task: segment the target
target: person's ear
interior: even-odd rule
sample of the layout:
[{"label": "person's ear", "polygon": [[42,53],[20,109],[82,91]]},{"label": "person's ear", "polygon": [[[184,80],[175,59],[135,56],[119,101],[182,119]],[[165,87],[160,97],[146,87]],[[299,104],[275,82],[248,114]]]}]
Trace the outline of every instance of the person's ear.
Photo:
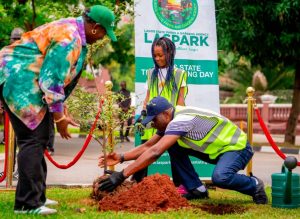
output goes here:
[{"label": "person's ear", "polygon": [[91,25],[92,29],[91,28],[91,32],[94,36],[97,32],[97,30],[100,25],[97,23]]}]

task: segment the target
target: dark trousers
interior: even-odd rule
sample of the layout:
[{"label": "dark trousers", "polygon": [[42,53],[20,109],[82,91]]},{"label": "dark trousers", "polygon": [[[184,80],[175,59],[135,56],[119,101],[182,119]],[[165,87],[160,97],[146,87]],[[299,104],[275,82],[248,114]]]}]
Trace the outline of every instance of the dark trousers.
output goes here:
[{"label": "dark trousers", "polygon": [[248,176],[238,173],[238,171],[244,169],[247,164],[254,154],[251,147],[248,142],[246,146],[243,150],[235,151],[229,151],[224,153],[214,160],[210,159],[208,155],[194,150],[181,147],[179,145],[173,146],[169,149],[169,153],[171,158],[171,162],[174,166],[183,185],[189,190],[195,189],[202,185],[198,175],[195,170],[189,158],[189,155],[196,157],[208,163],[216,165],[212,175],[212,182],[217,186],[222,188],[234,190],[251,196],[254,194],[256,185],[254,179]]},{"label": "dark trousers", "polygon": [[50,140],[49,136],[54,132],[53,127],[53,120],[52,116],[48,111],[42,121],[36,129],[31,130],[19,119],[11,112],[3,99],[2,92],[2,85],[1,88],[1,93],[0,97],[4,104],[5,109],[8,113],[11,122],[15,132],[19,149],[17,162],[19,174],[19,178],[16,190],[15,203],[14,210],[29,209],[33,209],[41,206],[45,203],[46,199],[45,193],[46,189],[46,182],[47,168],[44,156],[44,151]]},{"label": "dark trousers", "polygon": [[47,145],[47,149],[51,152],[54,152],[54,139],[55,133],[54,128],[55,130],[54,126],[54,122],[50,122],[50,130],[53,130],[51,131],[50,132],[49,137],[49,141]]},{"label": "dark trousers", "polygon": [[123,132],[124,127],[124,123],[126,122],[122,122],[120,125],[120,138],[123,139],[125,138],[123,137],[128,137],[129,135],[130,127],[132,124],[132,118],[129,118],[127,121],[127,125],[126,129],[125,134],[124,136],[124,130]]}]

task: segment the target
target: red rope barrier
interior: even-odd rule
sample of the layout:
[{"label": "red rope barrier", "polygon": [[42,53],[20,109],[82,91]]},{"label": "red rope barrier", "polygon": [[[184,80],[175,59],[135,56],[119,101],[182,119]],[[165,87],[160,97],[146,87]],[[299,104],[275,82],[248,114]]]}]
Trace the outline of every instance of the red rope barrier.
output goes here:
[{"label": "red rope barrier", "polygon": [[97,122],[98,119],[102,110],[102,104],[100,103],[99,109],[95,118],[95,120],[92,127],[91,128],[87,138],[86,139],[82,148],[81,149],[74,158],[71,162],[66,165],[62,165],[57,163],[50,155],[47,149],[44,153],[47,158],[48,158],[50,162],[58,168],[63,169],[67,169],[74,165],[80,158],[86,149],[90,142],[92,138],[92,134],[96,126]]},{"label": "red rope barrier", "polygon": [[6,177],[7,168],[8,156],[8,146],[9,142],[8,138],[9,134],[9,118],[7,113],[5,112],[4,111],[5,116],[4,127],[5,132],[4,130],[5,138],[4,137],[5,141],[5,153],[4,168],[3,175],[0,179],[0,184]]},{"label": "red rope barrier", "polygon": [[[258,118],[258,120],[263,131],[264,131],[265,135],[267,138],[272,147],[277,154],[278,155],[284,160],[285,160],[286,156],[278,147],[272,138],[265,124],[260,115],[260,113],[258,109],[256,107],[255,111]],[[297,166],[300,166],[300,162],[297,162]]]}]

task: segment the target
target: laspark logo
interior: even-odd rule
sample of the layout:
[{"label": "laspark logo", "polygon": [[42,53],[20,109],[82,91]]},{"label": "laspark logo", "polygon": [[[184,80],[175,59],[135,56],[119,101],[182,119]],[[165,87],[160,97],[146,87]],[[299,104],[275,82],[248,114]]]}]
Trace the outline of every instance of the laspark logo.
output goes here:
[{"label": "laspark logo", "polygon": [[190,26],[195,20],[197,16],[198,12],[198,7],[197,0],[153,0],[153,8],[156,16],[160,22],[161,23],[165,26],[171,29],[175,30],[179,30],[184,29]]}]

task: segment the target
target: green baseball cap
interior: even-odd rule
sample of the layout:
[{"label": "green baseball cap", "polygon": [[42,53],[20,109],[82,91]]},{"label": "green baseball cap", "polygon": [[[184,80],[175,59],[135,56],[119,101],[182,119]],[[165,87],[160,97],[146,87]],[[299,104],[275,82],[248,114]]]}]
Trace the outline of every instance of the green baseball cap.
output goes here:
[{"label": "green baseball cap", "polygon": [[111,10],[104,6],[99,5],[95,5],[90,8],[90,12],[86,14],[91,18],[91,19],[103,26],[106,30],[107,34],[111,39],[113,41],[117,41],[117,39],[113,31],[115,18],[114,14]]}]

